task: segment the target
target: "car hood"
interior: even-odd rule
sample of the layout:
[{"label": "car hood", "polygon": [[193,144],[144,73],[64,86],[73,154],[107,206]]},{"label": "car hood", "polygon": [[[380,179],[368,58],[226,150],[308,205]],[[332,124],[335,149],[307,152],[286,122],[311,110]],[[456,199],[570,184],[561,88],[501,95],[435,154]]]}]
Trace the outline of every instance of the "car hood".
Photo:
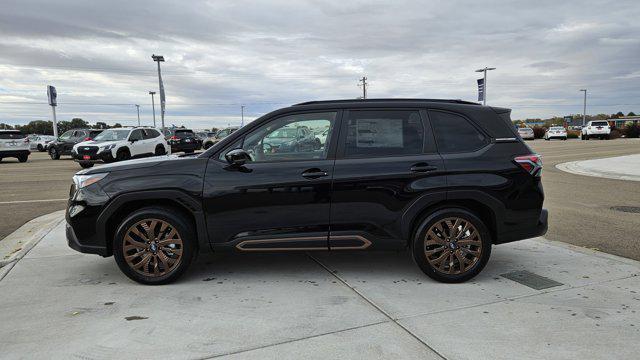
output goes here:
[{"label": "car hood", "polygon": [[106,164],[96,167],[83,170],[78,172],[79,175],[86,174],[91,174],[137,169],[155,166],[170,161],[182,161],[196,158],[196,155],[185,156],[173,155],[158,156],[122,161]]},{"label": "car hood", "polygon": [[118,142],[116,141],[102,141],[88,140],[90,141],[85,141],[75,144],[74,147],[75,148],[82,146],[104,146],[114,144]]}]

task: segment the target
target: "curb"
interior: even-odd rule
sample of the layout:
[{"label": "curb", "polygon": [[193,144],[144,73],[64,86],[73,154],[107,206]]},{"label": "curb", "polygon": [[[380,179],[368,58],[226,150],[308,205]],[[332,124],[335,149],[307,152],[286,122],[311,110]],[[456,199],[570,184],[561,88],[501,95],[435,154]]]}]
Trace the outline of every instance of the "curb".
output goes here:
[{"label": "curb", "polygon": [[64,210],[60,210],[55,212],[38,217],[29,221],[0,241],[0,280],[15,263],[22,258],[43,238],[54,228],[64,220]]},{"label": "curb", "polygon": [[[640,176],[635,175],[604,171],[602,170],[586,168],[581,163],[588,161],[609,159],[614,160],[620,157],[630,156],[628,155],[622,155],[624,156],[619,156],[603,158],[584,160],[561,163],[554,166],[562,171],[578,175],[595,177],[627,181],[640,181]],[[631,155],[637,155],[636,153]]]}]

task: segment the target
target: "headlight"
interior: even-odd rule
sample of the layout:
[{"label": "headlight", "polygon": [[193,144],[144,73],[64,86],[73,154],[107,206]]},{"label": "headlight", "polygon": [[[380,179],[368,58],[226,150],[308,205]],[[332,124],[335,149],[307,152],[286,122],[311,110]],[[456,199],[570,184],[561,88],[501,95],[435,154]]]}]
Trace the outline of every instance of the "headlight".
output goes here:
[{"label": "headlight", "polygon": [[75,184],[78,189],[83,188],[90,185],[95,183],[102,179],[109,174],[107,173],[97,173],[99,174],[81,175],[75,175],[73,176],[73,180]]},{"label": "headlight", "polygon": [[102,151],[105,151],[113,149],[116,145],[117,144],[109,144],[111,145],[107,145],[103,147],[100,147],[101,152]]}]

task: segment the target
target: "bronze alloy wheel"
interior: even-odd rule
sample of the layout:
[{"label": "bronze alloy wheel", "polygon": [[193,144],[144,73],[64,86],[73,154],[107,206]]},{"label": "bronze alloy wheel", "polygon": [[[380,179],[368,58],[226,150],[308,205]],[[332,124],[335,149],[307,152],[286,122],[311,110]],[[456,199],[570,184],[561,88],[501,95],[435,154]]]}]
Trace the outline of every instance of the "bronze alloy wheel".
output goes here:
[{"label": "bronze alloy wheel", "polygon": [[424,239],[424,251],[428,262],[436,271],[445,274],[463,274],[474,266],[480,260],[482,251],[482,239],[480,233],[470,221],[457,217],[448,217],[434,223],[428,230]]},{"label": "bronze alloy wheel", "polygon": [[139,274],[149,277],[158,277],[166,275],[172,272],[181,262],[184,247],[182,239],[176,228],[166,221],[158,219],[144,219],[129,227],[123,239],[123,247],[122,247],[124,258],[128,266]]}]

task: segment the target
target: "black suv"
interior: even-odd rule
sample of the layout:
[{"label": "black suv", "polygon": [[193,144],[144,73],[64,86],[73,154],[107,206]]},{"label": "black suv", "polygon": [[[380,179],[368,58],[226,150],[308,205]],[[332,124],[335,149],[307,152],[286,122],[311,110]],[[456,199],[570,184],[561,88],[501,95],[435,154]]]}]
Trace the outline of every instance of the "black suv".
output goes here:
[{"label": "black suv", "polygon": [[[511,123],[509,109],[482,106],[457,100],[401,100],[382,99],[308,102],[271,112],[235,132],[198,156],[153,158],[119,164],[112,164],[76,173],[66,214],[68,246],[82,252],[114,257],[121,270],[133,280],[147,284],[169,283],[184,273],[198,252],[231,250],[240,252],[330,250],[410,249],[416,262],[429,277],[444,282],[462,282],[478,274],[488,261],[492,245],[544,235],[547,228],[547,211],[542,209],[544,196],[541,181],[541,160],[520,138]],[[298,129],[303,127],[317,135],[327,132],[326,141],[318,147],[287,147],[286,151],[268,146],[270,135],[285,129]]]},{"label": "black suv", "polygon": [[59,160],[61,155],[72,155],[72,150],[74,145],[81,142],[91,140],[104,130],[86,129],[74,129],[65,132],[55,140],[48,144],[48,152],[52,160]]},{"label": "black suv", "polygon": [[171,152],[180,152],[191,153],[202,148],[202,140],[197,137],[193,130],[187,129],[175,129],[172,136],[171,136],[166,140],[171,147]]}]

